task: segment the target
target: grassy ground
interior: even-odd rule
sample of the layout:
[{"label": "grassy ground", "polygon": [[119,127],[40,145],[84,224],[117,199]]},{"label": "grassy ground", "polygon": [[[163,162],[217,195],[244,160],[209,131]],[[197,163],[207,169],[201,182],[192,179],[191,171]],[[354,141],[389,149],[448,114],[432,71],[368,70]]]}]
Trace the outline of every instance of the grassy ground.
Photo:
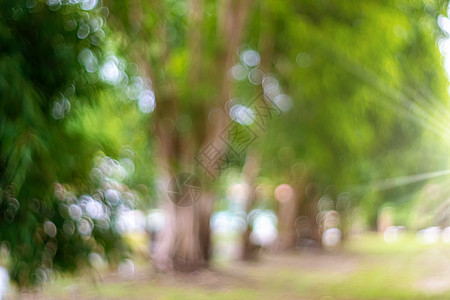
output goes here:
[{"label": "grassy ground", "polygon": [[26,299],[212,299],[322,299],[450,299],[450,247],[445,244],[424,245],[419,243],[414,236],[408,236],[393,244],[386,244],[382,238],[375,234],[368,234],[349,241],[341,250],[319,252],[303,251],[286,254],[263,254],[258,262],[247,263],[229,262],[218,262],[211,269],[192,274],[178,275],[157,274],[144,262],[137,262],[134,276],[124,277],[116,272],[106,272],[100,276],[88,276],[59,278],[34,294],[19,295]]}]

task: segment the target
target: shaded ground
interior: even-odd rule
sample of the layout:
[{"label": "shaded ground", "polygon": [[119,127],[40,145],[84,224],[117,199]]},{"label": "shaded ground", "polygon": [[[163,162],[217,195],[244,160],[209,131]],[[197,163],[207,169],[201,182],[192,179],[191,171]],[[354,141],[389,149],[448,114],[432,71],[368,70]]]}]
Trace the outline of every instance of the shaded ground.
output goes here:
[{"label": "shaded ground", "polygon": [[210,299],[390,299],[450,299],[450,246],[445,244],[423,245],[417,242],[414,237],[407,237],[393,244],[386,244],[378,235],[367,235],[349,242],[344,248],[333,251],[301,251],[285,254],[263,254],[259,261],[250,263],[226,262],[216,263],[211,269],[195,273],[180,275],[155,273],[146,263],[138,263],[134,275],[121,275],[117,272],[107,272],[98,276],[93,275],[71,278],[61,278],[49,284],[43,289],[33,294],[14,295],[25,299]]}]

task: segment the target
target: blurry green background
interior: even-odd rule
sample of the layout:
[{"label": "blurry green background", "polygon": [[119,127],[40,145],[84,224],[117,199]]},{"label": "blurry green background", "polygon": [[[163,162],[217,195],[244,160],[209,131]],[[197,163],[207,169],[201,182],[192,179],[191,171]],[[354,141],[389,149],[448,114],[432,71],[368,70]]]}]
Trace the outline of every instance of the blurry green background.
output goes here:
[{"label": "blurry green background", "polygon": [[[151,299],[223,297],[211,285],[228,292],[228,298],[342,299],[421,299],[449,295],[448,244],[450,240],[450,201],[448,196],[450,114],[449,110],[450,28],[448,1],[350,1],[192,0],[188,1],[94,0],[1,1],[0,6],[0,268],[0,297],[77,297],[136,298],[144,292]],[[96,289],[87,282],[103,280]],[[191,291],[184,296],[180,289],[187,286]],[[268,295],[258,291],[261,284]]]}]

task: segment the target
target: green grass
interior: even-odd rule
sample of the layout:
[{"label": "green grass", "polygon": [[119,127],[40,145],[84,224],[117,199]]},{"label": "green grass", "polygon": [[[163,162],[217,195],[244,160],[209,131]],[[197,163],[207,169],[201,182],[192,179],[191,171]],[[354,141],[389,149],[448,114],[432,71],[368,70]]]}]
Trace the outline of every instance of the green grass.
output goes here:
[{"label": "green grass", "polygon": [[446,280],[447,268],[450,275],[450,252],[446,244],[424,245],[418,242],[414,236],[406,236],[398,242],[387,245],[379,235],[367,234],[348,242],[346,246],[333,252],[325,251],[318,253],[304,252],[264,255],[259,262],[247,263],[231,262],[215,266],[212,270],[190,275],[170,275],[153,273],[149,266],[141,262],[134,280],[126,280],[113,273],[105,273],[102,280],[94,284],[89,276],[60,278],[51,283],[37,295],[37,299],[182,299],[259,299],[343,299],[347,300],[358,299],[450,299],[450,291],[420,288],[420,282],[432,282],[434,277]]}]

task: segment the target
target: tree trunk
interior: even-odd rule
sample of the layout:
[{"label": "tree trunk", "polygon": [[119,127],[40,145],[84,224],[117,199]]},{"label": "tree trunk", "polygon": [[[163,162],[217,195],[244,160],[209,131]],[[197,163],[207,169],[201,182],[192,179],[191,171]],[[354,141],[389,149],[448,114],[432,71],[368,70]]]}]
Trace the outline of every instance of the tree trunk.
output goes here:
[{"label": "tree trunk", "polygon": [[300,206],[300,215],[295,222],[295,226],[297,234],[297,246],[304,248],[320,248],[322,245],[322,239],[320,230],[317,218],[318,214],[317,204],[320,197],[320,191],[317,185],[313,182],[309,182],[304,188],[304,199]]},{"label": "tree trunk", "polygon": [[[249,192],[247,198],[245,202],[245,212],[247,216],[248,216],[255,203],[257,200],[257,190],[256,181],[259,171],[259,158],[254,154],[247,154],[247,158],[243,170],[246,182],[249,187]],[[256,250],[256,246],[251,243],[250,237],[252,230],[251,224],[249,224],[247,219],[247,224],[246,229],[243,233],[241,237],[241,243],[242,247],[241,254],[241,260],[250,260],[255,259],[257,255]]]},{"label": "tree trunk", "polygon": [[320,196],[320,192],[315,184],[311,182],[307,183],[308,181],[305,170],[296,170],[292,175],[289,181],[293,183],[292,195],[290,198],[286,193],[284,197],[279,196],[278,225],[278,237],[274,246],[276,251],[284,251],[293,249],[297,247],[321,247],[321,235],[319,231],[319,225],[317,222],[318,211],[317,210],[317,202]]},{"label": "tree trunk", "polygon": [[210,244],[209,223],[211,212],[205,204],[212,203],[202,198],[197,205],[185,207],[181,207],[174,204],[170,201],[166,202],[165,210],[166,214],[166,227],[159,233],[158,240],[153,258],[157,269],[167,271],[173,270],[177,271],[190,272],[203,267],[207,266],[210,255]]},{"label": "tree trunk", "polygon": [[297,236],[295,224],[299,216],[299,206],[303,199],[301,191],[297,190],[298,191],[293,190],[293,194],[285,199],[279,200],[278,221],[278,235],[277,239],[275,243],[275,250],[279,251],[283,251],[287,250],[292,249],[296,246]]},{"label": "tree trunk", "polygon": [[[229,99],[231,85],[228,78],[228,71],[235,61],[235,52],[241,41],[246,16],[252,0],[223,0],[224,8],[224,19],[219,20],[219,34],[222,38],[223,43],[221,49],[217,53],[217,69],[219,73],[212,76],[202,76],[201,64],[202,38],[201,32],[203,5],[202,0],[192,0],[190,16],[191,31],[189,31],[188,40],[192,61],[190,66],[191,74],[189,81],[194,88],[202,79],[213,84],[218,92],[216,101],[211,102],[205,100],[202,106],[196,107],[192,113],[193,129],[190,135],[181,135],[172,127],[179,114],[177,100],[177,91],[173,89],[173,95],[167,95],[156,110],[156,131],[160,145],[158,153],[161,173],[166,174],[160,189],[166,217],[166,227],[158,234],[155,251],[153,257],[155,266],[162,270],[170,270],[191,271],[206,266],[211,256],[210,218],[212,213],[214,194],[210,184],[211,178],[204,178],[200,176],[203,187],[202,195],[197,203],[189,207],[178,207],[168,199],[167,188],[172,177],[176,175],[176,170],[201,174],[194,171],[195,156],[203,149],[214,142],[218,151],[223,154],[227,151],[226,144],[218,137],[226,128],[229,117],[224,109],[225,104]],[[220,168],[206,172],[214,178],[219,174]],[[209,165],[219,165],[221,157],[217,157]],[[217,112],[212,121],[210,117],[210,112]]]}]

